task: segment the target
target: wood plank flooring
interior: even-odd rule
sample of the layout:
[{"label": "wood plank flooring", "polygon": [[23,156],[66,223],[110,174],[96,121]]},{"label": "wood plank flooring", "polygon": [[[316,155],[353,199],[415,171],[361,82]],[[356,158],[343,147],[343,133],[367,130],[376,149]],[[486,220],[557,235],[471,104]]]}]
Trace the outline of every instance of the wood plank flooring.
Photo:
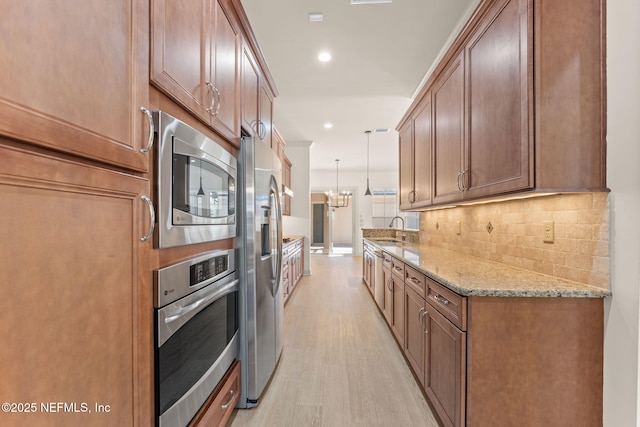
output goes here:
[{"label": "wood plank flooring", "polygon": [[349,256],[331,257],[324,255],[311,255],[311,276],[304,276],[286,306],[284,317],[284,350],[274,376],[256,408],[235,410],[228,425],[235,427],[308,426],[380,426],[415,426],[438,427],[437,423],[372,297],[362,282],[362,258]]}]

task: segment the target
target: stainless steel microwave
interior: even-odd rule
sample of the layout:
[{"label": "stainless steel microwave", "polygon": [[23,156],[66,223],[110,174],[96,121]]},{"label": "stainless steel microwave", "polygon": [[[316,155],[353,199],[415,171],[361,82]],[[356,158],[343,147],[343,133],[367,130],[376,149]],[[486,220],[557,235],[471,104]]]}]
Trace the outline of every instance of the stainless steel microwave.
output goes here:
[{"label": "stainless steel microwave", "polygon": [[158,212],[158,222],[157,247],[164,248],[205,242],[235,237],[237,233],[236,218],[236,201],[237,159],[217,141],[162,111],[153,111],[154,123],[158,138],[158,151],[156,169]]}]

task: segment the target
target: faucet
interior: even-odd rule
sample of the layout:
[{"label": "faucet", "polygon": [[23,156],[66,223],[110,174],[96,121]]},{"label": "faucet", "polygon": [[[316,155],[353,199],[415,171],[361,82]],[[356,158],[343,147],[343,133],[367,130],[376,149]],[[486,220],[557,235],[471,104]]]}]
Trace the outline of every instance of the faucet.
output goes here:
[{"label": "faucet", "polygon": [[400,216],[395,216],[391,221],[389,225],[391,228],[395,219],[400,219],[402,222],[402,233],[401,235],[402,241],[406,241],[405,226],[404,218],[403,218]]}]

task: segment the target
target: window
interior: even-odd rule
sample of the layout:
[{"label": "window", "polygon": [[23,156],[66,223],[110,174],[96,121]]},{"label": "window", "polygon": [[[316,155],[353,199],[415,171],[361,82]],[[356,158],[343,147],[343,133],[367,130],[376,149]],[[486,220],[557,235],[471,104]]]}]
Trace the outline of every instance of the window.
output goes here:
[{"label": "window", "polygon": [[[419,213],[415,212],[398,212],[397,190],[372,190],[373,203],[372,227],[377,228],[388,228],[391,221],[395,216],[401,216],[405,221],[405,229],[419,230]],[[401,223],[393,226],[397,228],[401,227]]]}]

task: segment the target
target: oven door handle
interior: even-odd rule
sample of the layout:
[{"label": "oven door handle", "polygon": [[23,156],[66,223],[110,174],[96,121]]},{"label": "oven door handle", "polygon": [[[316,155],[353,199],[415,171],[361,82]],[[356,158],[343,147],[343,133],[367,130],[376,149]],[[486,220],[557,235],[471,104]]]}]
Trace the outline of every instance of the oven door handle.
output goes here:
[{"label": "oven door handle", "polygon": [[167,324],[171,323],[179,319],[203,305],[206,305],[213,300],[217,299],[222,296],[233,291],[233,288],[237,287],[239,280],[237,279],[224,286],[215,292],[197,301],[179,309],[172,315],[165,318],[164,321]]}]

